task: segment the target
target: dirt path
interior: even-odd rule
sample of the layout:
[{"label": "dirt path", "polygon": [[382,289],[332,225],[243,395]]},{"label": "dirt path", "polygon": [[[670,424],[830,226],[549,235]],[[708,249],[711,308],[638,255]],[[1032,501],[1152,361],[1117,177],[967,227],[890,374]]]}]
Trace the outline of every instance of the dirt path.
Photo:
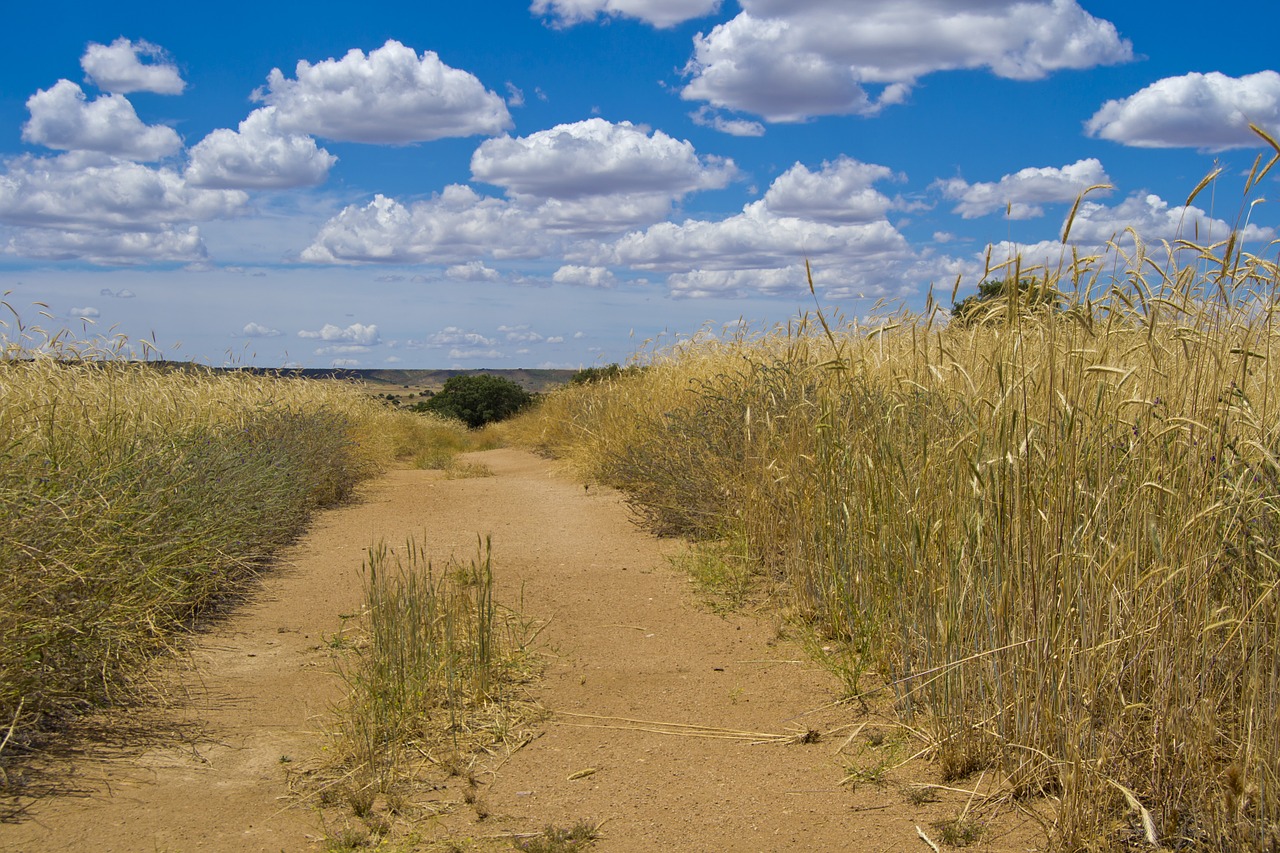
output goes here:
[{"label": "dirt path", "polygon": [[[341,693],[328,644],[360,605],[360,566],[367,547],[382,538],[394,546],[413,536],[438,558],[474,555],[477,535],[491,535],[500,599],[511,603],[522,593],[525,614],[549,622],[540,637],[549,661],[536,697],[555,713],[532,743],[479,774],[488,819],[423,827],[424,842],[443,832],[491,838],[584,820],[605,821],[598,851],[930,850],[916,827],[941,844],[940,823],[967,812],[988,828],[977,849],[1024,851],[1045,846],[1033,823],[987,815],[981,798],[964,794],[982,780],[951,782],[952,790],[910,788],[909,782],[938,782],[918,760],[891,771],[921,746],[885,717],[833,702],[833,682],[779,635],[772,619],[713,613],[665,559],[679,544],[650,537],[633,527],[616,493],[557,478],[548,463],[521,451],[501,450],[478,455],[495,477],[449,481],[432,472],[394,471],[370,486],[361,502],[324,514],[266,582],[262,593],[203,638],[180,675],[187,694],[161,713],[154,738],[128,748],[98,750],[74,762],[78,794],[37,801],[23,822],[0,826],[0,849],[20,851],[313,851],[326,849],[319,816],[289,795],[285,771],[317,751],[329,706]],[[810,744],[757,744],[644,730],[660,728],[599,716],[770,733],[838,732]],[[842,786],[853,767],[859,779]]]}]

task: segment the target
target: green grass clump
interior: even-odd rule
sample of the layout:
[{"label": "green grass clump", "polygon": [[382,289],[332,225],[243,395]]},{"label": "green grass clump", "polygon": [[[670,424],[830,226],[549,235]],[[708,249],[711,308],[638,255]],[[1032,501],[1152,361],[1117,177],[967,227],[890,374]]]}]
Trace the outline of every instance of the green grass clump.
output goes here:
[{"label": "green grass clump", "polygon": [[397,456],[418,450],[420,425],[414,415],[394,413],[341,384],[200,370],[175,371],[121,358],[119,351],[80,348],[60,340],[31,344],[31,331],[18,325],[0,355],[0,639],[0,729],[10,733],[5,750],[11,756],[43,727],[75,712],[133,696],[136,673],[215,603],[242,590],[280,546],[299,534],[313,510],[342,501],[360,480]]},{"label": "green grass clump", "polygon": [[949,325],[938,308],[846,324],[818,316],[766,334],[695,342],[651,357],[648,370],[554,393],[510,434],[573,459],[582,476],[624,489],[641,517],[656,530],[704,539],[744,539],[760,570],[785,580],[792,606],[835,648],[856,651],[854,674],[867,662],[895,692],[895,707],[934,738],[934,755],[949,778],[988,769],[999,773],[1015,796],[1051,795],[1058,806],[1054,843],[1069,849],[1137,841],[1211,850],[1274,849],[1280,842],[1280,321],[1280,269],[1267,256],[1275,244],[1248,254],[1239,232],[1209,246],[1182,242],[1155,254],[1129,231],[1102,255],[1072,258],[1058,270],[1009,270],[1015,281],[1027,274],[1062,297],[1047,301],[1022,292],[984,307],[982,322]]}]

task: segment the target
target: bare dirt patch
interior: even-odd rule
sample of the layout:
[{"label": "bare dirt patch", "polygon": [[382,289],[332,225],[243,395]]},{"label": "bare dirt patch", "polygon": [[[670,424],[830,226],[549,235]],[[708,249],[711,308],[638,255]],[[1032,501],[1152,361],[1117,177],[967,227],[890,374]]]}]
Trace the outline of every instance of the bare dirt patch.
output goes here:
[{"label": "bare dirt patch", "polygon": [[291,548],[254,598],[199,639],[179,666],[170,667],[172,705],[152,711],[143,735],[57,759],[72,794],[39,798],[17,822],[0,825],[0,848],[24,851],[322,850],[333,844],[334,824],[289,778],[317,760],[333,705],[343,693],[332,659],[355,628],[365,550],[380,539],[395,547],[412,536],[440,560],[475,554],[477,536],[491,536],[499,600],[546,624],[538,640],[547,665],[535,696],[552,713],[526,747],[474,763],[474,786],[442,783],[419,798],[430,815],[395,849],[426,849],[447,839],[457,849],[500,849],[549,825],[568,828],[582,820],[602,823],[595,850],[922,850],[967,836],[946,834],[957,815],[981,831],[974,849],[1017,851],[1045,848],[1044,832],[1005,801],[997,808],[983,797],[991,782],[982,775],[941,785],[936,769],[913,756],[926,746],[873,701],[870,707],[836,702],[837,683],[780,634],[777,619],[708,609],[666,558],[684,546],[637,530],[616,493],[555,476],[550,463],[518,450],[498,450],[475,455],[495,476],[447,480],[438,472],[395,470],[365,489],[361,502],[323,514],[303,541]]}]

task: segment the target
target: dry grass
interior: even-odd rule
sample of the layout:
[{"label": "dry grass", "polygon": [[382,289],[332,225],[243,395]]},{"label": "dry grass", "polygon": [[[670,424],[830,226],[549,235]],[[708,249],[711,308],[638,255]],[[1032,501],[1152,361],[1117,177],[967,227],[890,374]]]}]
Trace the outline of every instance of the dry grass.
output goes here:
[{"label": "dry grass", "polygon": [[340,384],[195,370],[170,370],[126,359],[123,348],[43,339],[14,319],[5,326],[0,359],[0,636],[0,731],[6,732],[0,763],[17,754],[43,726],[84,708],[136,697],[135,673],[214,604],[242,591],[278,548],[300,532],[312,510],[343,500],[360,480],[397,457],[412,456],[431,440],[429,421],[397,413]]},{"label": "dry grass", "polygon": [[362,637],[341,667],[350,692],[339,712],[329,764],[312,775],[312,788],[322,793],[342,791],[353,814],[369,829],[385,826],[383,834],[396,839],[411,834],[418,815],[399,813],[385,804],[457,781],[462,802],[483,822],[489,811],[472,768],[477,754],[521,747],[532,737],[529,726],[544,714],[524,693],[524,687],[538,669],[526,646],[536,635],[518,615],[497,605],[493,597],[493,572],[488,542],[482,543],[474,559],[434,567],[417,544],[411,540],[400,550],[380,544],[370,549],[365,567],[365,604]]},{"label": "dry grass", "polygon": [[1063,849],[1150,842],[1201,850],[1276,849],[1280,844],[1280,322],[1280,274],[1267,246],[1246,253],[1237,235],[1211,246],[1184,242],[1150,251],[1129,231],[1102,256],[1068,259],[1060,270],[1029,271],[1064,296],[1064,310],[994,301],[984,320],[960,329],[932,304],[924,315],[900,313],[858,326],[814,318],[757,337],[702,341],[653,355],[645,372],[558,392],[509,432],[521,441],[570,458],[585,478],[624,488],[639,516],[659,532],[745,543],[743,558],[787,583],[793,607],[824,634],[864,655],[896,692],[897,708],[933,736],[935,756],[952,777],[992,768],[1015,796],[1051,796],[1059,807],[1053,838]]}]

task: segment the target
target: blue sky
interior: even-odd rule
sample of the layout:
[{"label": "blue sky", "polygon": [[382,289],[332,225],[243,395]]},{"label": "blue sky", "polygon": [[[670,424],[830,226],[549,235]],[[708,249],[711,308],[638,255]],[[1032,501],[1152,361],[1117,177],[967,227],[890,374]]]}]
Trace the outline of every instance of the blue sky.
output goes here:
[{"label": "blue sky", "polygon": [[[166,357],[222,364],[387,367],[573,367],[626,359],[639,348],[744,321],[757,327],[784,322],[813,306],[803,276],[805,257],[813,263],[820,302],[850,317],[867,316],[878,299],[920,308],[932,284],[946,303],[958,275],[963,296],[979,283],[986,255],[1057,256],[1056,240],[1075,195],[1094,183],[1073,229],[1075,248],[1091,254],[1130,224],[1149,242],[1226,233],[1242,220],[1241,185],[1264,145],[1244,127],[1250,120],[1280,136],[1280,66],[1269,40],[1280,22],[1275,0],[1236,2],[1220,17],[1191,2],[1107,4],[1083,0],[539,0],[529,3],[219,4],[217,8],[50,2],[9,8],[0,38],[0,291],[29,327],[154,341]],[[1280,168],[1257,188],[1244,233],[1247,247],[1274,258]],[[1192,188],[1216,164],[1224,169],[1219,185],[1182,208]]]}]

